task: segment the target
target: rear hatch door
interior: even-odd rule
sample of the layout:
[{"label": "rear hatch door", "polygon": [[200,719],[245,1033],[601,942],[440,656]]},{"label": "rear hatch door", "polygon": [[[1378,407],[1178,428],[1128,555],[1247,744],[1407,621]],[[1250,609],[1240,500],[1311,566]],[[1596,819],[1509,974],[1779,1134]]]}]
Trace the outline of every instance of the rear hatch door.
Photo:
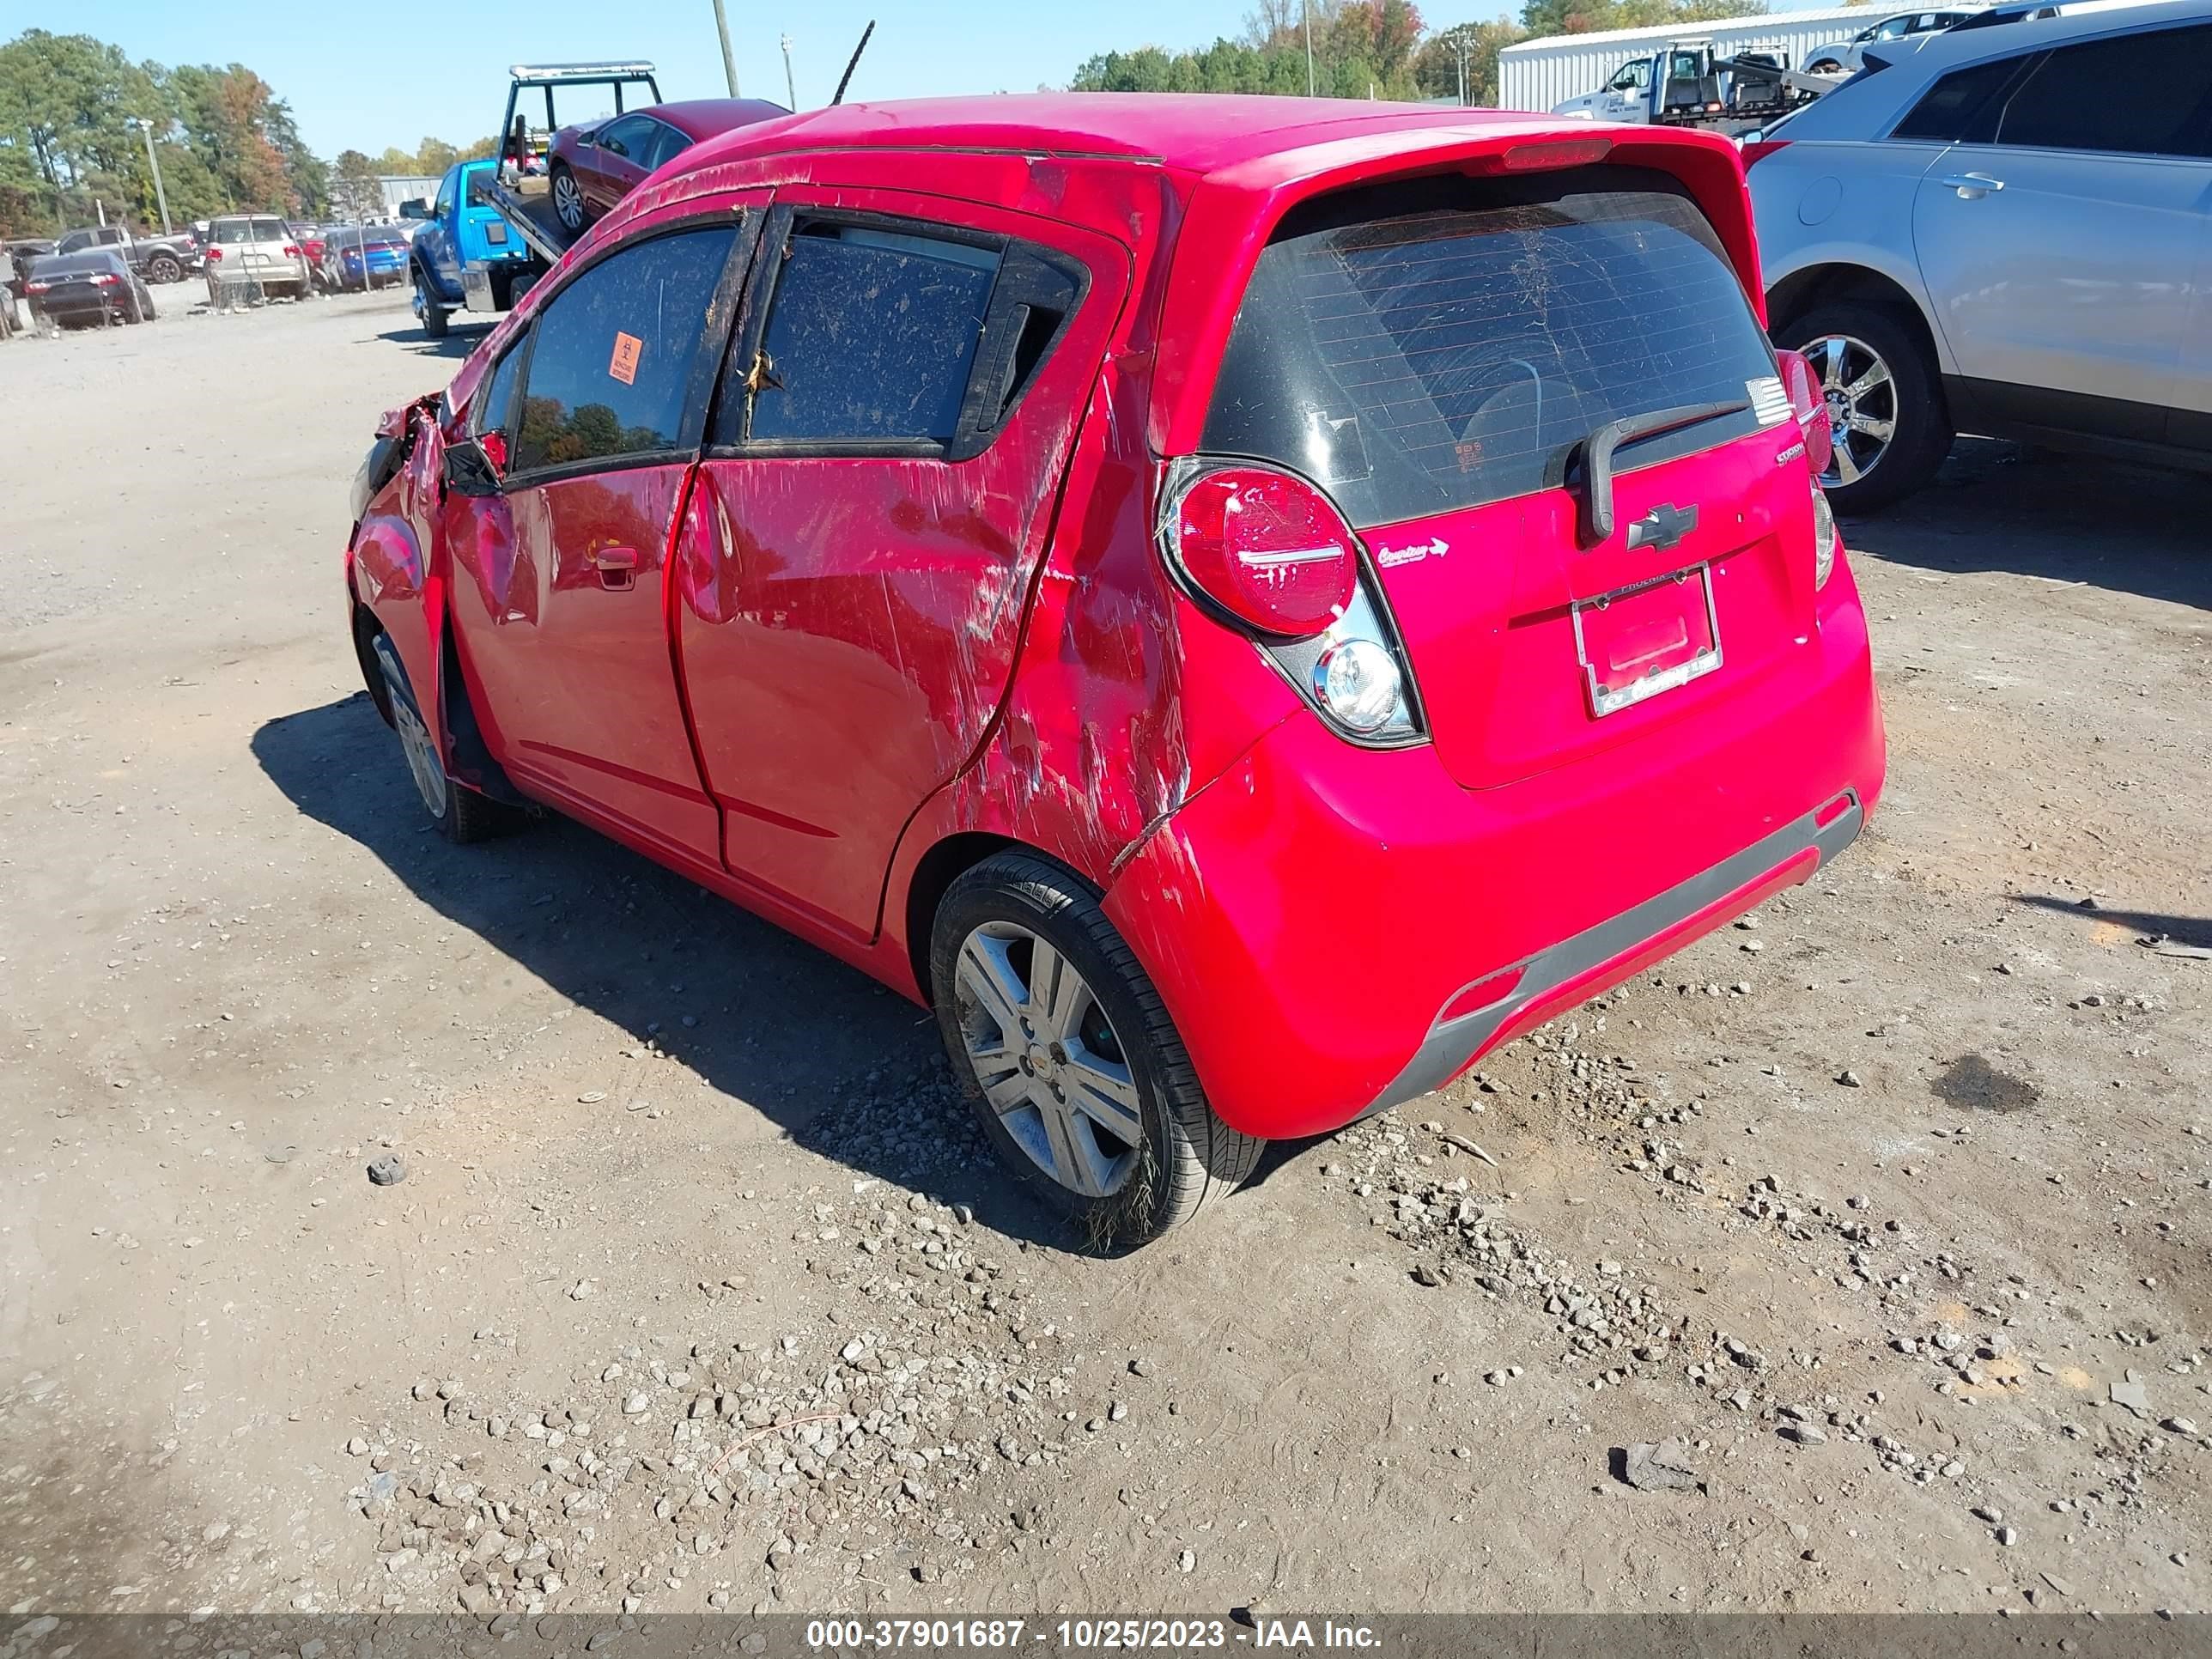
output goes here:
[{"label": "rear hatch door", "polygon": [[[1208,453],[1255,454],[1302,471],[1327,488],[1359,532],[1396,623],[1438,756],[1458,782],[1474,788],[1510,782],[1662,729],[1725,697],[1754,696],[1806,646],[1813,629],[1813,502],[1798,432],[1765,337],[1717,239],[1688,191],[1663,173],[1607,165],[1512,179],[1428,180],[1332,197],[1290,218],[1261,258],[1224,359],[1202,444]],[[1607,466],[1593,465],[1608,428],[1618,440]]]}]

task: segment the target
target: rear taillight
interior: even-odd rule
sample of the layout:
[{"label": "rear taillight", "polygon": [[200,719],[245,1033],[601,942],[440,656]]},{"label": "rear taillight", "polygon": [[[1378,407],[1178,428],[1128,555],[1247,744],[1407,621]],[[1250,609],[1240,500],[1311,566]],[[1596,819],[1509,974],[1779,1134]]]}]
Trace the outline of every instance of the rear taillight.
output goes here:
[{"label": "rear taillight", "polygon": [[221,246],[210,246],[206,250],[204,257],[208,262],[218,262],[224,257]]},{"label": "rear taillight", "polygon": [[1162,523],[1167,550],[1200,597],[1265,637],[1301,640],[1319,634],[1345,613],[1357,586],[1358,567],[1355,537],[1327,496],[1304,480],[1272,469],[1241,464],[1194,471],[1171,493]]},{"label": "rear taillight", "polygon": [[1812,486],[1815,543],[1815,589],[1825,587],[1832,574],[1839,544],[1838,530],[1832,509],[1816,476]]},{"label": "rear taillight", "polygon": [[1803,434],[1810,471],[1817,477],[1826,472],[1832,459],[1833,435],[1830,415],[1819,378],[1808,358],[1797,351],[1785,350],[1777,353],[1781,375],[1793,412]]},{"label": "rear taillight", "polygon": [[100,273],[94,276],[89,279],[96,285],[104,287],[117,285],[120,279],[112,273]]},{"label": "rear taillight", "polygon": [[1187,591],[1218,619],[1251,635],[1269,661],[1338,734],[1364,747],[1395,747],[1421,740],[1425,734],[1401,641],[1363,567],[1357,535],[1324,490],[1294,474],[1253,463],[1185,460],[1171,464],[1164,491],[1158,535],[1162,550]]},{"label": "rear taillight", "polygon": [[301,257],[301,250],[296,245],[286,245],[283,249],[283,257],[295,258]]},{"label": "rear taillight", "polygon": [[25,285],[27,294],[36,294],[48,292],[53,285],[49,282],[36,280],[27,280]]},{"label": "rear taillight", "polygon": [[1741,147],[1741,159],[1742,167],[1747,173],[1758,161],[1785,147],[1791,141],[1766,139],[1745,142]]}]

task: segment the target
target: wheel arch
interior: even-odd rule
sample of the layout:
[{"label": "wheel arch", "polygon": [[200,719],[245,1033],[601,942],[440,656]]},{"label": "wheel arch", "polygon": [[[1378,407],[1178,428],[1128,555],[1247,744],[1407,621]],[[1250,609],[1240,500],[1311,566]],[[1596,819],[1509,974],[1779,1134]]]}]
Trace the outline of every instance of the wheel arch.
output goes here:
[{"label": "wheel arch", "polygon": [[1049,858],[1042,850],[998,833],[967,830],[938,838],[921,854],[908,878],[900,911],[904,923],[904,951],[923,1002],[932,1001],[931,940],[935,915],[945,892],[960,876],[1000,852],[1016,849]]},{"label": "wheel arch", "polygon": [[1791,321],[1820,307],[1841,301],[1875,304],[1896,312],[1904,319],[1939,376],[1946,368],[1942,344],[1922,306],[1911,291],[1893,277],[1873,268],[1841,262],[1809,264],[1781,277],[1768,289],[1767,298],[1770,331],[1778,332]]}]

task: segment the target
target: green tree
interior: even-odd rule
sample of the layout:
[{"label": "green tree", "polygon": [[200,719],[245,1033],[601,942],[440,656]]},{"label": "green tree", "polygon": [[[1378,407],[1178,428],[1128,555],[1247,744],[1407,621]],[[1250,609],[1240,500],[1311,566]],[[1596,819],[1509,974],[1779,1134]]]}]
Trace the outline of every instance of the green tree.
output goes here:
[{"label": "green tree", "polygon": [[1765,14],[1768,9],[1765,0],[1527,0],[1522,16],[1522,26],[1531,36],[1585,33],[1608,29],[1711,21]]},{"label": "green tree", "polygon": [[436,137],[426,136],[421,141],[416,152],[417,169],[423,174],[442,174],[461,157],[453,145]]},{"label": "green tree", "polygon": [[1419,94],[1425,98],[1458,100],[1461,93],[1461,59],[1464,52],[1467,100],[1475,106],[1495,106],[1498,91],[1498,55],[1504,47],[1528,37],[1522,28],[1509,21],[1463,23],[1438,33],[1422,44],[1413,60],[1413,77]]}]

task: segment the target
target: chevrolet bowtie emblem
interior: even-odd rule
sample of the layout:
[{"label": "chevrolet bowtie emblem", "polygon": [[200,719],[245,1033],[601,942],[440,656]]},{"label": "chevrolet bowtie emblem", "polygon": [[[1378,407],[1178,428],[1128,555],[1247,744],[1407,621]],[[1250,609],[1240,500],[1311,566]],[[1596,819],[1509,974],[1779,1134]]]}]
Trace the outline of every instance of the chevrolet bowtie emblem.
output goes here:
[{"label": "chevrolet bowtie emblem", "polygon": [[1698,508],[1695,504],[1683,509],[1669,503],[1662,503],[1627,526],[1626,545],[1630,551],[1646,547],[1662,550],[1677,545],[1698,521]]}]

